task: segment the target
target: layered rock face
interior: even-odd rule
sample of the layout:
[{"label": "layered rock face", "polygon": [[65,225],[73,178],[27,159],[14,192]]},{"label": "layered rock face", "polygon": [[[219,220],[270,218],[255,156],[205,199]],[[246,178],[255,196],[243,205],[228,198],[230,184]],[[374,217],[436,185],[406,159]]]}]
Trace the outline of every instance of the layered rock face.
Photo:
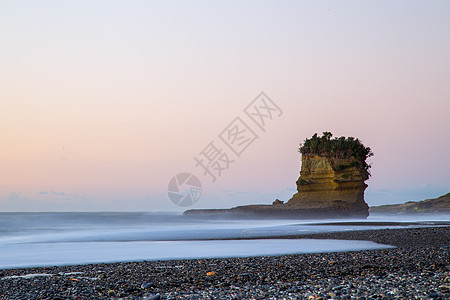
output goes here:
[{"label": "layered rock face", "polygon": [[302,164],[300,176],[297,182],[297,193],[285,204],[287,209],[296,210],[304,210],[312,212],[322,212],[325,214],[366,217],[369,215],[368,206],[364,200],[364,192],[367,187],[365,183],[369,175],[367,171],[360,167],[357,160],[353,157],[347,158],[331,158],[308,154],[302,156]]}]

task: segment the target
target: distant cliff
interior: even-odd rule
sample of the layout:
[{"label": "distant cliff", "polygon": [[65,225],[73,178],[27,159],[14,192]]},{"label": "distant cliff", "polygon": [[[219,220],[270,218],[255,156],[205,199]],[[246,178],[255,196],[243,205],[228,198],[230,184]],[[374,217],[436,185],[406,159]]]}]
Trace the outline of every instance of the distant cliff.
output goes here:
[{"label": "distant cliff", "polygon": [[436,199],[429,199],[421,201],[412,201],[402,204],[386,205],[370,207],[370,212],[379,213],[385,213],[406,214],[429,213],[450,213],[450,193],[448,193]]},{"label": "distant cliff", "polygon": [[348,138],[343,137],[331,139],[332,133],[324,132],[322,137],[318,137],[317,133],[300,145],[299,151],[302,155],[302,163],[300,177],[297,181],[297,193],[286,203],[277,199],[270,205],[254,205],[240,206],[229,209],[195,210],[188,210],[184,214],[205,214],[258,216],[275,217],[322,217],[326,218],[335,217],[365,217],[369,215],[368,206],[364,200],[364,192],[367,187],[365,182],[370,176],[369,170],[370,166],[366,163],[366,159],[373,155],[371,149],[363,145],[359,140],[352,137]]}]

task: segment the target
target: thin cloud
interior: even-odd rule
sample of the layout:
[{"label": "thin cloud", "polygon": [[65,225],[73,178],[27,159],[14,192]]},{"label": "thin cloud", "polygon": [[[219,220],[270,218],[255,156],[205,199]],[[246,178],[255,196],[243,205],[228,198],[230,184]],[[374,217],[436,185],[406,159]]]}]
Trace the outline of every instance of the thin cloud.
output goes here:
[{"label": "thin cloud", "polygon": [[59,192],[53,191],[51,193],[54,195],[61,196],[65,196],[67,195],[63,192]]}]

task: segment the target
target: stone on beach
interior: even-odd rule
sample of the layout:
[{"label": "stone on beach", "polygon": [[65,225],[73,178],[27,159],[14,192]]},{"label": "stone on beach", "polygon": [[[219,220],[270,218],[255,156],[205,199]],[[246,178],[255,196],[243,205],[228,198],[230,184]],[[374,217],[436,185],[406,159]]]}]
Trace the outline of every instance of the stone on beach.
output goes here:
[{"label": "stone on beach", "polygon": [[[344,252],[219,259],[209,259],[135,262],[52,267],[46,268],[12,269],[1,270],[4,275],[0,280],[0,299],[168,299],[309,299],[340,299],[361,298],[446,299],[450,298],[449,283],[449,246],[450,236],[449,227],[432,227],[335,233],[333,238],[350,239],[365,239],[397,245],[394,249],[353,252]],[[54,276],[23,276],[29,274],[42,274],[43,272]],[[329,234],[317,234],[316,238],[329,238]],[[146,283],[153,285],[150,290],[143,288]],[[215,272],[215,276],[207,276],[207,272]],[[98,274],[106,274],[101,279]],[[79,281],[71,281],[74,277]]]}]

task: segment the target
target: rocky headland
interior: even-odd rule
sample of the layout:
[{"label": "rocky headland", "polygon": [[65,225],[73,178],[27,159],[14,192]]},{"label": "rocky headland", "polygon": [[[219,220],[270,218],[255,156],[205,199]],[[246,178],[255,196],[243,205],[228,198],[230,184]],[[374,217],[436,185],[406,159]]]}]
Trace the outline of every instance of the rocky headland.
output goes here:
[{"label": "rocky headland", "polygon": [[450,193],[448,193],[435,199],[429,199],[421,201],[411,201],[401,204],[386,205],[370,207],[370,212],[377,213],[405,214],[411,214],[434,213],[450,213]]},{"label": "rocky headland", "polygon": [[286,203],[277,199],[270,205],[252,205],[240,206],[229,209],[198,209],[185,211],[186,215],[199,214],[210,214],[227,216],[264,217],[288,217],[292,218],[319,217],[327,218],[332,217],[367,217],[370,209],[364,200],[364,192],[367,187],[366,181],[370,175],[369,171],[370,165],[366,164],[366,159],[373,155],[369,147],[365,147],[358,139],[342,137],[331,139],[332,133],[324,132],[322,137],[315,135],[301,144],[299,151],[302,155],[302,162],[300,176],[297,182],[297,193]]}]

